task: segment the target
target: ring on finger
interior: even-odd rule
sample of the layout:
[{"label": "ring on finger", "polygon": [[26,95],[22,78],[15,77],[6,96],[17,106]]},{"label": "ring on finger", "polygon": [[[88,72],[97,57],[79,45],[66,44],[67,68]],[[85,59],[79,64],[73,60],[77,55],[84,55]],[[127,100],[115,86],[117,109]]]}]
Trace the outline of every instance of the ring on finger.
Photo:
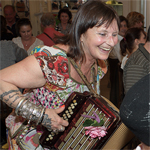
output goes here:
[{"label": "ring on finger", "polygon": [[53,132],[56,133],[59,131],[56,129],[54,129]]},{"label": "ring on finger", "polygon": [[65,129],[62,125],[61,128],[60,127],[59,132],[63,132]]}]

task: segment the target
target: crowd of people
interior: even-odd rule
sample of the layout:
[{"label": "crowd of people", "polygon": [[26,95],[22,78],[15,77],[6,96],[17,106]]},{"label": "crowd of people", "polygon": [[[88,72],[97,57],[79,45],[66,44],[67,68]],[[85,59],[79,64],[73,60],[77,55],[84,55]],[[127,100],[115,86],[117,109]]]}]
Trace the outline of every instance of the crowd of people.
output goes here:
[{"label": "crowd of people", "polygon": [[[110,96],[110,100],[116,107],[120,108],[122,121],[126,124],[129,129],[133,129],[135,124],[134,119],[139,123],[141,118],[144,116],[150,117],[148,108],[146,106],[140,118],[136,118],[137,109],[134,107],[135,103],[139,109],[141,104],[140,98],[145,100],[144,106],[149,105],[148,96],[143,98],[143,94],[133,96],[133,92],[136,88],[136,93],[143,93],[136,87],[143,86],[143,82],[148,82],[150,69],[150,26],[147,32],[144,31],[143,26],[144,17],[141,13],[135,12],[131,12],[126,16],[118,16],[115,10],[99,0],[89,1],[81,5],[73,19],[70,11],[67,7],[59,10],[58,15],[59,22],[56,26],[56,19],[52,13],[48,12],[43,14],[40,19],[43,32],[35,37],[32,33],[32,25],[29,18],[18,18],[13,6],[7,4],[4,8],[4,16],[1,16],[1,35],[0,39],[1,44],[0,57],[1,57],[0,80],[1,84],[0,91],[1,106],[6,104],[12,109],[12,113],[4,111],[8,115],[1,119],[2,128],[9,128],[8,141],[6,139],[5,129],[1,133],[2,137],[0,142],[4,145],[7,141],[10,149],[44,149],[38,140],[43,132],[43,127],[56,132],[63,132],[68,125],[68,122],[59,117],[59,113],[65,109],[64,103],[73,91],[82,92],[90,90],[76,70],[70,60],[74,60],[81,72],[97,94],[100,95],[100,81],[109,69],[110,71],[110,85],[111,89]],[[142,126],[147,125],[148,119],[146,123],[138,126],[132,131],[141,143],[138,147],[142,150],[150,146],[147,137],[150,136]],[[25,121],[26,119],[33,123],[36,128],[28,127],[28,131],[20,136],[23,138],[20,139],[17,132]],[[128,110],[127,105],[130,105],[131,100],[133,108],[129,106],[134,115],[127,117]],[[119,96],[120,87],[124,97]],[[35,115],[32,110],[40,114],[40,117]],[[119,86],[122,81],[123,87]],[[148,86],[142,89],[147,90]],[[147,134],[140,134],[142,131]],[[13,137],[9,135],[14,134],[16,135]],[[93,68],[95,71],[93,76]],[[121,74],[121,82],[119,77]],[[6,127],[3,123],[6,122]]]}]

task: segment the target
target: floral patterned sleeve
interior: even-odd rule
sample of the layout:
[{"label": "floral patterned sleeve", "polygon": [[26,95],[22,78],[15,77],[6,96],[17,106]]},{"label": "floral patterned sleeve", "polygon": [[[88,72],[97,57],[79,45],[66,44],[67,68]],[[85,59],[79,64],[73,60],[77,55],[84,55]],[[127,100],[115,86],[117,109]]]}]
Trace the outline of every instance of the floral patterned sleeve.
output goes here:
[{"label": "floral patterned sleeve", "polygon": [[[37,53],[34,54],[43,72],[43,74],[46,80],[48,85],[52,84],[57,86],[61,86],[62,88],[66,85],[66,81],[69,77],[68,68],[68,59],[63,55],[61,55],[61,51],[59,49],[58,51],[50,47],[47,47],[42,50],[40,48]],[[45,49],[48,48],[50,49]]]}]

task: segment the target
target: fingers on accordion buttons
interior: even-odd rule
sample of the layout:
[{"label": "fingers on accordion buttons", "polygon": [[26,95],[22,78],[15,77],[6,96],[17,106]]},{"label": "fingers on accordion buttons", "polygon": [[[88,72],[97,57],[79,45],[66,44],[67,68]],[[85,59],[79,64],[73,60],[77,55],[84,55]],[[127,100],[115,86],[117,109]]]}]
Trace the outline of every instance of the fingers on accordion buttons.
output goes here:
[{"label": "fingers on accordion buttons", "polygon": [[66,129],[62,126],[61,127],[61,128],[57,131],[62,132]]},{"label": "fingers on accordion buttons", "polygon": [[53,132],[56,133],[59,131],[56,129],[54,129]]}]

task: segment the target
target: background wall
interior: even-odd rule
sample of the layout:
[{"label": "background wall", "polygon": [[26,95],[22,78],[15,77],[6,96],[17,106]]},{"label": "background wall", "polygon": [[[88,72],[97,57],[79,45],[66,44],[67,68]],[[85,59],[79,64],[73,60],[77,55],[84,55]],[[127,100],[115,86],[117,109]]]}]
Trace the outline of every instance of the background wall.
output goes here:
[{"label": "background wall", "polygon": [[[53,10],[52,12],[51,6],[51,1],[53,0],[28,0],[29,2],[30,14],[30,18],[33,28],[33,35],[35,36],[41,33],[40,22],[40,18],[43,12],[49,12],[58,13],[58,10]],[[123,15],[126,17],[129,12],[132,11],[136,11],[142,13],[145,17],[145,30],[146,32],[150,24],[150,16],[149,18],[150,10],[150,0],[117,0],[118,2],[122,2],[123,4]],[[3,14],[3,7],[7,4],[12,4],[12,0],[5,0],[1,0],[1,5],[0,14],[4,15]],[[76,11],[74,10],[72,10],[73,16],[75,15]],[[105,1],[107,0],[103,0],[101,1]],[[13,0],[14,2],[15,0]],[[17,0],[15,1],[19,1]]]}]

